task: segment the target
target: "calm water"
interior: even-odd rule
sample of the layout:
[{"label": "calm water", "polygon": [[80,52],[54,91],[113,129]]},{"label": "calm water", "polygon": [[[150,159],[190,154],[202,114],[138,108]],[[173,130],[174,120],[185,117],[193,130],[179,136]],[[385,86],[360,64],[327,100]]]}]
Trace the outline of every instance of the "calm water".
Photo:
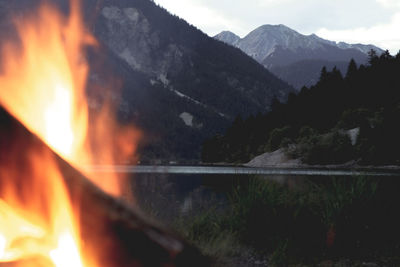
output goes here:
[{"label": "calm water", "polygon": [[240,175],[273,175],[320,176],[353,176],[357,175],[372,176],[397,176],[400,172],[391,170],[374,170],[358,169],[354,170],[342,169],[308,169],[300,168],[296,169],[274,168],[256,168],[242,167],[220,166],[142,166],[144,165],[136,166],[117,165],[117,166],[102,165],[100,166],[93,166],[89,168],[91,171],[100,172],[117,172],[141,174],[145,173],[156,174],[218,174],[223,175],[227,174]]},{"label": "calm water", "polygon": [[264,179],[272,180],[290,187],[298,187],[303,185],[304,178],[309,177],[313,177],[313,179],[330,179],[330,177],[345,176],[349,178],[360,175],[365,176],[380,177],[386,179],[396,179],[400,176],[399,172],[387,170],[383,171],[350,170],[308,169],[251,168],[241,167],[228,167],[184,166],[94,166],[89,169],[95,172],[117,172],[128,173],[131,178],[133,190],[139,205],[145,210],[155,216],[171,222],[179,216],[196,214],[200,211],[212,208],[219,209],[223,209],[227,204],[227,193],[235,182],[245,180],[251,177],[260,177]]}]

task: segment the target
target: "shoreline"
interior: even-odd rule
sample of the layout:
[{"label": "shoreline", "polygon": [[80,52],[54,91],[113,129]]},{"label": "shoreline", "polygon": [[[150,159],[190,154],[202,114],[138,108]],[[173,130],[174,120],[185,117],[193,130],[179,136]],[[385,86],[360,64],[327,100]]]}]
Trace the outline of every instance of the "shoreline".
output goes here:
[{"label": "shoreline", "polygon": [[232,165],[218,164],[213,165],[143,165],[106,165],[86,166],[86,170],[90,172],[98,172],[102,173],[106,172],[125,173],[137,173],[182,174],[210,174],[233,175],[276,175],[311,176],[356,176],[360,175],[371,176],[400,176],[400,166],[383,166],[379,167],[375,166],[349,167],[337,166],[305,166],[264,166],[262,167],[254,166]]}]

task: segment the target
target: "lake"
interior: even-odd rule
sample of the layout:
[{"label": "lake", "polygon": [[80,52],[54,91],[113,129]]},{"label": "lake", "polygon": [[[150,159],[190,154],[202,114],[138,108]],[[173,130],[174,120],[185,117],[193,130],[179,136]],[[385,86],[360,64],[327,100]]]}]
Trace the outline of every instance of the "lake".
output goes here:
[{"label": "lake", "polygon": [[271,168],[257,168],[222,166],[91,166],[90,170],[96,172],[113,172],[128,173],[132,182],[132,186],[135,197],[140,207],[154,216],[167,222],[171,222],[176,218],[182,215],[191,215],[210,208],[219,209],[223,210],[227,203],[227,193],[231,190],[233,185],[239,181],[245,181],[252,177],[260,177],[264,179],[272,180],[292,188],[297,188],[303,186],[305,178],[310,177],[313,179],[330,179],[330,177],[344,177],[367,176],[385,179],[388,181],[393,179],[397,181],[400,176],[399,171],[389,170],[373,170],[361,169],[357,170],[335,169],[293,169]]}]

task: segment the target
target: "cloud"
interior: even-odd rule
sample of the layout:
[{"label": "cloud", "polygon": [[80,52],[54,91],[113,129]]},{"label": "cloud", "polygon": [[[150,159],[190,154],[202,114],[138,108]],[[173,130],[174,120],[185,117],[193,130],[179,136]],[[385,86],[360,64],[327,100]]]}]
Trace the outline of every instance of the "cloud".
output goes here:
[{"label": "cloud", "polygon": [[295,0],[257,0],[257,5],[259,5],[261,7],[271,7],[281,5],[287,5],[289,3],[294,3],[297,1]]},{"label": "cloud", "polygon": [[211,36],[225,30],[229,30],[243,37],[248,33],[258,27],[265,24],[284,24],[303,34],[316,33],[327,39],[357,43],[372,43],[396,53],[400,47],[399,26],[400,0],[293,0],[186,0],[154,0],[159,4],[174,14],[179,16]]},{"label": "cloud", "polygon": [[244,31],[243,27],[240,22],[240,21],[225,15],[224,13],[205,5],[205,4],[200,1],[192,0],[187,0],[183,1],[179,0],[155,0],[156,3],[162,6],[166,9],[171,13],[176,15],[180,17],[189,23],[209,34],[212,35],[218,34],[222,29],[229,29],[236,32],[242,32]]},{"label": "cloud", "polygon": [[376,0],[378,3],[385,7],[390,8],[400,8],[400,1],[398,0]]},{"label": "cloud", "polygon": [[357,43],[374,44],[384,49],[388,49],[392,54],[396,54],[399,50],[400,46],[400,12],[394,15],[389,23],[385,24],[379,24],[375,26],[371,27],[362,27],[350,29],[342,30],[331,30],[324,28],[319,29],[316,34],[324,38],[337,41],[343,41],[351,43]]}]

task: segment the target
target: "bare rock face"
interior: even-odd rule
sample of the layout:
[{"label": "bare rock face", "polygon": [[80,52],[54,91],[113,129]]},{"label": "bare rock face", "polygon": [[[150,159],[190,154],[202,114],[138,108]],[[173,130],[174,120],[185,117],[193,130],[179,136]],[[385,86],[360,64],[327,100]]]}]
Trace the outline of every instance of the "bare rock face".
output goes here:
[{"label": "bare rock face", "polygon": [[[145,58],[149,56],[150,46],[152,42],[141,37],[149,31],[149,23],[145,18],[141,17],[138,11],[133,8],[129,8],[121,9],[115,6],[103,7],[100,15],[106,19],[106,24],[107,30],[105,38],[109,47],[114,53],[124,60],[134,69],[150,70],[151,63],[144,64],[146,62]],[[138,53],[139,50],[142,53]]]},{"label": "bare rock face", "polygon": [[280,149],[273,152],[268,152],[258,156],[253,159],[249,162],[245,164],[245,166],[254,167],[297,167],[301,166],[301,160],[299,159],[292,159],[288,157],[285,153],[283,149]]},{"label": "bare rock face", "polygon": [[[111,51],[121,59],[128,63],[131,68],[138,71],[150,74],[160,74],[167,73],[168,69],[172,64],[176,69],[183,64],[178,61],[181,57],[182,53],[175,44],[171,44],[161,51],[160,43],[160,36],[155,32],[151,30],[151,25],[148,20],[138,9],[131,7],[122,8],[112,5],[102,7],[99,20],[102,25],[103,29],[97,33],[104,43],[109,47]],[[156,50],[162,53],[157,53],[160,58],[155,58],[153,54]]]}]

